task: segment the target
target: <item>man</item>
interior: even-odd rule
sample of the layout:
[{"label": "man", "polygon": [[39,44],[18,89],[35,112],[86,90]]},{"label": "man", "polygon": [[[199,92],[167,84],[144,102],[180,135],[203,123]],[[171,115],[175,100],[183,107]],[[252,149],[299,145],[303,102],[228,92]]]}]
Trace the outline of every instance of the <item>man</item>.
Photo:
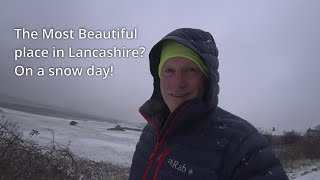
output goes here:
[{"label": "man", "polygon": [[142,115],[148,122],[142,133],[134,153],[129,180],[147,179],[182,180],[188,179],[235,180],[253,180],[270,179],[284,180],[288,179],[279,160],[275,155],[272,148],[258,131],[246,121],[218,107],[219,79],[218,68],[218,51],[214,40],[210,33],[198,29],[184,28],[171,32],[157,43],[151,50],[149,56],[151,73],[154,80],[154,90],[151,97],[139,110]]}]

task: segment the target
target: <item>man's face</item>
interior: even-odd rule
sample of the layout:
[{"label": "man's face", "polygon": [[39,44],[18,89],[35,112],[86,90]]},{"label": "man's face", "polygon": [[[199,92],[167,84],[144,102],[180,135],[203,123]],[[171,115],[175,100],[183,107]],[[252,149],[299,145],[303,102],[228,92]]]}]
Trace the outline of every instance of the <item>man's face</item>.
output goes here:
[{"label": "man's face", "polygon": [[205,77],[197,65],[192,61],[186,58],[182,57],[174,57],[167,60],[162,67],[160,83],[161,93],[164,100],[171,112],[179,105],[183,102],[190,99],[197,98],[195,97],[202,99],[204,95],[205,87]]}]

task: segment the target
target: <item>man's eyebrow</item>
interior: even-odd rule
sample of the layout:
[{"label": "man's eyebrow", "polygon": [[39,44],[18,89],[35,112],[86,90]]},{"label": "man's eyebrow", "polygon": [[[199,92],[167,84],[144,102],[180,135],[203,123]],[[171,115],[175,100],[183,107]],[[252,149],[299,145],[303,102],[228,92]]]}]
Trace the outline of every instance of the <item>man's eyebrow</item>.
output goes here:
[{"label": "man's eyebrow", "polygon": [[[162,68],[168,68],[168,65],[166,64],[164,64]],[[169,65],[169,67],[170,67],[170,66]]]},{"label": "man's eyebrow", "polygon": [[191,67],[200,69],[196,64],[192,63],[189,63],[182,66],[188,67]]}]

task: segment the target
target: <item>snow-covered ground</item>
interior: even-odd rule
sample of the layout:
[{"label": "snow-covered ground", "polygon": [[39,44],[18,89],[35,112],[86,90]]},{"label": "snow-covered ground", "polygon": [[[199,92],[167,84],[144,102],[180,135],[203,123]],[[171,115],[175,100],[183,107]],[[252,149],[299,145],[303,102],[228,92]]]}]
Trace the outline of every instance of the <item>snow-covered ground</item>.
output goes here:
[{"label": "snow-covered ground", "polygon": [[[62,145],[68,145],[70,141],[70,147],[73,152],[79,156],[88,158],[95,161],[105,161],[129,167],[131,165],[131,161],[135,148],[137,142],[138,142],[141,132],[129,130],[123,131],[111,131],[106,129],[116,127],[116,124],[104,122],[77,120],[78,124],[74,126],[68,125],[72,120],[38,115],[2,108],[0,108],[0,116],[2,112],[6,118],[19,123],[20,128],[24,131],[24,135],[27,137],[32,130],[37,130],[40,134],[32,137],[33,139],[43,145],[47,145],[52,139],[52,133],[48,129],[53,130],[55,141]],[[320,180],[320,162],[316,162],[309,166],[302,167],[298,169],[291,171],[288,175],[290,179],[301,180]],[[127,125],[123,124],[121,125],[128,127]]]},{"label": "snow-covered ground", "polygon": [[141,132],[129,130],[123,131],[112,131],[106,129],[115,127],[118,124],[114,124],[106,122],[75,120],[78,124],[74,126],[69,124],[72,120],[38,115],[1,108],[6,118],[18,123],[26,138],[32,130],[37,130],[40,134],[32,137],[32,139],[38,142],[42,145],[46,145],[53,140],[52,132],[47,129],[51,129],[54,133],[55,141],[62,145],[66,145],[70,142],[70,147],[73,152],[81,157],[85,157],[95,161],[99,161],[112,162],[112,163],[129,167],[130,166],[135,147],[139,139]]},{"label": "snow-covered ground", "polygon": [[299,180],[319,180],[320,178],[320,171],[318,171],[320,170],[313,172],[309,174],[307,174],[296,179]]},{"label": "snow-covered ground", "polygon": [[309,173],[302,175],[296,178],[290,178],[293,180],[293,179],[298,180],[319,180],[320,178],[320,169],[316,170],[318,171],[313,171]]},{"label": "snow-covered ground", "polygon": [[287,174],[289,178],[289,179],[294,180],[292,179],[299,180],[319,180],[320,178],[320,161],[315,160],[309,161],[311,160],[301,160],[295,163],[297,164],[295,165],[297,168],[290,170],[291,169],[287,169]]}]

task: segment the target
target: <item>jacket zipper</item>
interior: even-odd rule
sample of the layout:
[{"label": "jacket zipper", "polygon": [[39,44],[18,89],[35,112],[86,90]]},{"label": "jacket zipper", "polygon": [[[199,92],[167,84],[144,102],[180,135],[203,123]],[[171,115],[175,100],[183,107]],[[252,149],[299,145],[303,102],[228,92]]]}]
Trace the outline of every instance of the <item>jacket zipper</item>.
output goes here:
[{"label": "jacket zipper", "polygon": [[160,155],[158,159],[158,164],[156,168],[155,172],[152,179],[155,180],[156,180],[157,176],[162,165],[166,157],[169,153],[170,152],[170,148],[168,146]]},{"label": "jacket zipper", "polygon": [[146,169],[142,178],[142,180],[146,180],[148,174],[155,158],[157,154],[160,147],[164,141],[168,133],[171,128],[175,123],[175,122],[180,114],[184,111],[189,104],[186,104],[175,116],[173,120],[170,124],[167,130],[166,128],[166,131],[163,131],[163,136],[161,137],[162,136],[158,137],[162,139],[158,139],[159,141],[157,143],[155,148],[154,149],[154,150],[150,156],[148,165]]},{"label": "jacket zipper", "polygon": [[150,170],[152,164],[155,158],[160,146],[160,145],[159,141],[156,145],[156,146],[149,159],[149,163],[142,178],[142,180],[146,180],[148,173]]}]

